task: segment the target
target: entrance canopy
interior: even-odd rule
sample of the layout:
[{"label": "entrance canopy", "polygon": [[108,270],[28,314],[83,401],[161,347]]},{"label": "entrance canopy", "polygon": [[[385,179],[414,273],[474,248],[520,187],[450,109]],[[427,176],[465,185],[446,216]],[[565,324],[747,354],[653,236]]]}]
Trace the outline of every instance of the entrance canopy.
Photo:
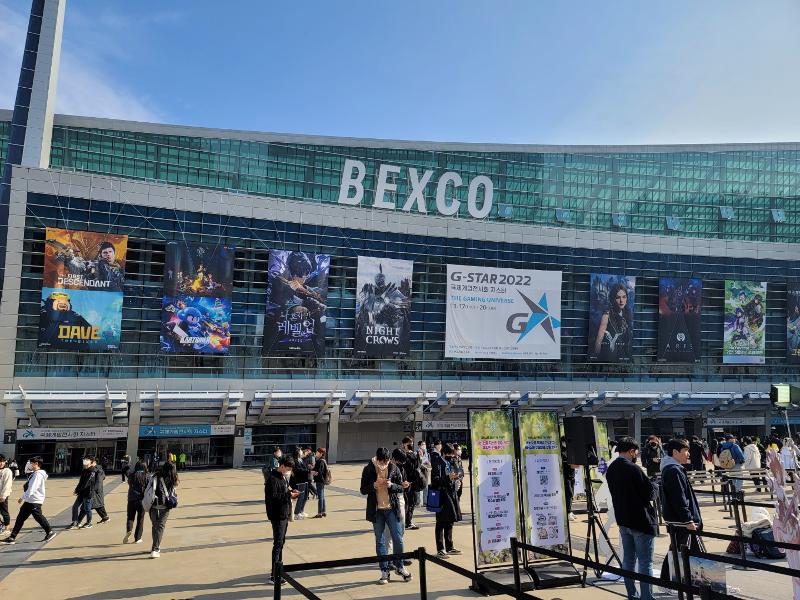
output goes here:
[{"label": "entrance canopy", "polygon": [[179,422],[189,420],[205,423],[213,422],[222,423],[235,423],[236,414],[243,397],[243,391],[157,391],[142,391],[139,395],[141,415],[141,422],[146,423],[159,424],[163,419],[173,422]]},{"label": "entrance canopy", "polygon": [[57,423],[68,424],[72,422],[83,424],[92,423],[98,425],[125,425],[128,421],[127,391],[111,391],[107,389],[98,391],[48,391],[26,390],[20,387],[18,391],[6,391],[2,397],[9,409],[15,413],[18,423],[33,427]]},{"label": "entrance canopy", "polygon": [[521,399],[522,395],[519,391],[447,391],[437,397],[436,401],[429,405],[425,411],[425,418],[429,420],[466,421],[468,416],[468,409],[474,409],[509,408]]},{"label": "entrance canopy", "polygon": [[341,408],[340,420],[347,422],[382,421],[394,422],[403,421],[413,421],[415,413],[424,409],[437,398],[437,393],[432,391],[371,391],[359,390],[354,393]]},{"label": "entrance canopy", "polygon": [[339,412],[341,402],[345,400],[346,395],[345,391],[329,390],[293,391],[257,391],[248,409],[247,420],[248,425],[269,424],[305,424],[327,422],[331,420],[331,415]]}]

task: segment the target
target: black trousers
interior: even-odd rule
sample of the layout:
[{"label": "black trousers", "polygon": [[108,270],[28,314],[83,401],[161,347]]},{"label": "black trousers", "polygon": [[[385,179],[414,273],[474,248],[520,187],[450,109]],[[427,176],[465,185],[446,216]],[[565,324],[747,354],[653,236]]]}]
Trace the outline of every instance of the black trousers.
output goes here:
[{"label": "black trousers", "polygon": [[282,562],[282,552],[285,542],[289,519],[277,519],[275,520],[269,520],[272,526],[273,536],[272,559],[271,565],[273,574],[275,570],[275,564],[278,562]]},{"label": "black trousers", "polygon": [[574,477],[566,477],[565,475],[564,479],[565,491],[564,489],[566,503],[567,513],[572,512],[573,497],[574,495],[575,481]]},{"label": "black trousers", "polygon": [[10,516],[8,508],[8,497],[4,500],[0,501],[0,517],[2,517],[2,522],[5,527],[8,527],[10,524]]},{"label": "black trousers", "polygon": [[404,491],[405,501],[405,526],[408,527],[412,524],[417,492],[412,492],[410,487]]},{"label": "black trousers", "polygon": [[143,534],[144,520],[144,509],[141,501],[136,501],[128,500],[127,505],[127,515],[126,532],[130,532],[134,531],[134,520],[135,522],[135,527],[134,540],[140,540]]},{"label": "black trousers", "polygon": [[453,522],[444,522],[439,518],[441,513],[436,513],[436,524],[435,529],[436,545],[437,551],[447,550],[448,551],[454,548],[452,536],[453,528]]},{"label": "black trousers", "polygon": [[[687,545],[690,549],[705,552],[705,548],[701,538],[697,532],[690,531],[681,527],[674,527],[674,538],[679,551],[682,546]],[[673,547],[672,542],[662,564],[660,579],[663,581],[670,581],[669,560],[669,556],[672,555]]]},{"label": "black trousers", "polygon": [[16,538],[28,517],[33,516],[34,520],[43,528],[46,534],[51,533],[51,526],[45,517],[42,513],[42,505],[25,502],[21,505],[13,530],[11,534],[11,538]]}]

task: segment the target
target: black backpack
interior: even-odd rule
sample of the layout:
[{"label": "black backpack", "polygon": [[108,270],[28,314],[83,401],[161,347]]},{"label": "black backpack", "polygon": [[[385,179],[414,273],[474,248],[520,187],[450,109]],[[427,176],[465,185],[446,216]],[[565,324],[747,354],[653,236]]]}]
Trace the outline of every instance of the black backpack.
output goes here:
[{"label": "black backpack", "polygon": [[[762,545],[754,542],[749,544],[750,549],[756,557],[760,558],[777,559],[785,558],[785,552],[782,548],[766,545]],[[762,540],[766,542],[774,542],[773,530],[769,527],[755,529],[750,536],[755,540]]]}]

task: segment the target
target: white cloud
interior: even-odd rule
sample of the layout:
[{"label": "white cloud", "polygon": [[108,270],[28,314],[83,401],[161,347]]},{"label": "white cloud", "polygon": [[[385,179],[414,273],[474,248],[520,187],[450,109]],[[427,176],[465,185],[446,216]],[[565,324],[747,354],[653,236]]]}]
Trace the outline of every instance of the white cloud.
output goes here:
[{"label": "white cloud", "polygon": [[[62,49],[58,86],[56,94],[56,113],[158,122],[163,120],[159,110],[143,96],[127,89],[101,68],[90,64],[75,53]],[[13,108],[27,25],[27,15],[16,11],[0,2],[0,108]]]}]

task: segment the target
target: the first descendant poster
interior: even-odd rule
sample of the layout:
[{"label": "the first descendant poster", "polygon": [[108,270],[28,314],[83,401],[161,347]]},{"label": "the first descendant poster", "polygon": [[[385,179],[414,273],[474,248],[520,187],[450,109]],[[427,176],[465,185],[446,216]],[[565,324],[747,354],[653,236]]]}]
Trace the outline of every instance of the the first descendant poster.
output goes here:
[{"label": "the first descendant poster", "polygon": [[561,356],[561,297],[562,275],[561,271],[542,271],[454,265],[447,265],[447,287],[445,356],[456,358],[483,358],[529,360],[559,360]]}]

